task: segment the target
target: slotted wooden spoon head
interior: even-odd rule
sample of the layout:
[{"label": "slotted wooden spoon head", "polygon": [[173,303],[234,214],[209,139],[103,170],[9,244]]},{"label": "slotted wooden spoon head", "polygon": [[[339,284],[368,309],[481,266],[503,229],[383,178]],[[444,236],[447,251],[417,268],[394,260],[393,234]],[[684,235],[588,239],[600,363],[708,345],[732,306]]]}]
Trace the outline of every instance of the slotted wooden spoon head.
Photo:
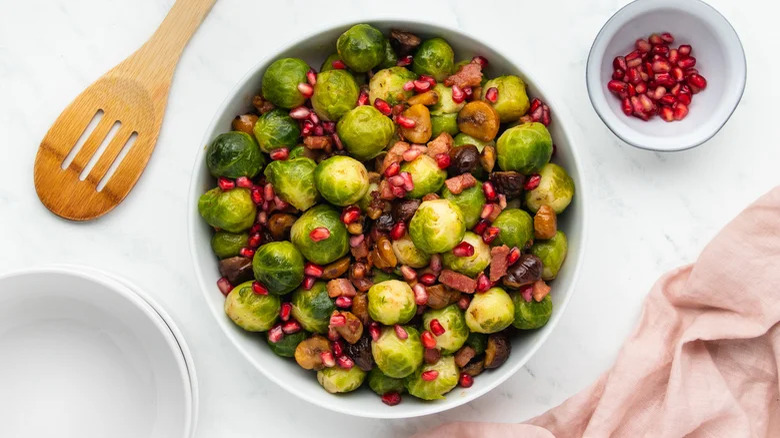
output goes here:
[{"label": "slotted wooden spoon head", "polygon": [[145,168],[155,146],[161,126],[173,72],[183,49],[192,34],[216,0],[179,0],[149,41],[135,53],[84,90],[60,115],[41,142],[34,165],[34,180],[37,193],[43,204],[58,216],[73,220],[87,220],[99,217],[116,207],[129,193]]}]

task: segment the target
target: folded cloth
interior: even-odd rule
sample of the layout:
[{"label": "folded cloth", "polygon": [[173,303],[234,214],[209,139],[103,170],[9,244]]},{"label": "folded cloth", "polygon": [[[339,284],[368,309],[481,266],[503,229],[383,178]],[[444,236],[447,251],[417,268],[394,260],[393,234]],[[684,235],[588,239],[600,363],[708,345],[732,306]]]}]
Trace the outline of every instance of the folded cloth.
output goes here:
[{"label": "folded cloth", "polygon": [[780,388],[778,384],[778,364],[780,360],[780,200],[780,188],[776,188],[755,202],[724,228],[704,250],[695,264],[677,269],[663,276],[655,285],[646,299],[638,328],[624,344],[613,367],[591,386],[548,412],[521,424],[455,423],[415,436],[420,438],[513,437],[670,437],[780,437]]}]

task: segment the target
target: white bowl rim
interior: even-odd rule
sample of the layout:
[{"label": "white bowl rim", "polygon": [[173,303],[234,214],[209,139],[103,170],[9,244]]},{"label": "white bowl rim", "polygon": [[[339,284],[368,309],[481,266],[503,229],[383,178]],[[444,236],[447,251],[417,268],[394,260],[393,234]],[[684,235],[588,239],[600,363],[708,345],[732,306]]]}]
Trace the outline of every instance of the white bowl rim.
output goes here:
[{"label": "white bowl rim", "polygon": [[128,281],[93,267],[70,264],[54,264],[35,267],[16,269],[0,273],[0,282],[10,278],[18,277],[56,274],[76,277],[99,284],[125,298],[129,303],[133,304],[147,316],[149,321],[157,328],[176,357],[181,356],[181,360],[176,360],[184,384],[185,406],[184,405],[185,420],[183,437],[190,437],[194,436],[197,423],[198,403],[198,388],[193,359],[186,343],[178,328],[168,314],[146,294],[136,287],[131,287]]},{"label": "white bowl rim", "polygon": [[[699,146],[714,137],[726,124],[736,110],[743,96],[747,78],[747,62],[744,48],[737,32],[725,16],[712,6],[702,0],[633,0],[615,12],[602,27],[593,42],[587,58],[585,78],[589,99],[598,116],[611,132],[621,140],[630,145],[645,150],[661,152],[675,152],[684,151]],[[739,66],[742,72],[738,86],[738,92],[729,104],[731,108],[722,121],[712,132],[707,133],[687,144],[677,147],[655,147],[643,144],[631,136],[631,129],[622,130],[612,125],[613,113],[600,102],[594,99],[595,88],[601,90],[601,94],[605,96],[604,89],[605,85],[601,83],[596,73],[590,73],[602,67],[595,64],[595,51],[600,42],[609,37],[623,24],[622,18],[637,8],[644,8],[644,13],[670,5],[678,6],[686,1],[703,7],[710,15],[700,15],[701,19],[711,22],[715,20],[721,20],[731,32],[739,48],[742,62]],[[649,2],[653,7],[646,6]]]},{"label": "white bowl rim", "polygon": [[[279,386],[303,400],[326,409],[348,415],[367,418],[384,419],[410,418],[433,414],[461,406],[482,396],[507,380],[522,368],[548,338],[564,313],[573,295],[584,259],[584,250],[587,245],[588,229],[587,223],[588,213],[586,177],[576,145],[568,131],[558,120],[560,127],[580,179],[577,186],[577,202],[582,204],[580,245],[576,257],[579,263],[575,264],[571,278],[570,291],[547,324],[552,328],[542,334],[512,368],[501,367],[505,371],[494,382],[479,389],[470,388],[469,394],[452,405],[430,403],[412,413],[394,413],[391,407],[379,414],[343,409],[339,403],[326,404],[306,397],[305,393],[266,370],[262,362],[254,358],[231,331],[225,329],[226,320],[223,314],[208,304],[209,294],[214,292],[214,285],[206,284],[203,272],[197,261],[196,214],[191,213],[194,208],[196,212],[195,193],[200,193],[198,176],[207,148],[201,147],[194,161],[188,196],[188,231],[190,253],[202,295],[222,331],[247,360],[267,378]],[[218,120],[243,85],[259,70],[282,52],[288,51],[302,41],[338,28],[346,28],[354,24],[396,22],[400,26],[406,25],[419,27],[427,26],[434,32],[441,30],[453,32],[484,46],[490,47],[467,31],[457,27],[449,27],[435,22],[390,15],[360,19],[348,19],[329,23],[289,39],[282,45],[267,49],[267,54],[252,66],[231,89],[220,104],[206,130],[200,145],[208,145],[211,141],[210,133],[216,128]],[[502,56],[526,78],[544,93],[546,103],[552,108],[564,108],[541,84],[527,69],[519,68],[517,63],[497,48],[490,48]]]}]

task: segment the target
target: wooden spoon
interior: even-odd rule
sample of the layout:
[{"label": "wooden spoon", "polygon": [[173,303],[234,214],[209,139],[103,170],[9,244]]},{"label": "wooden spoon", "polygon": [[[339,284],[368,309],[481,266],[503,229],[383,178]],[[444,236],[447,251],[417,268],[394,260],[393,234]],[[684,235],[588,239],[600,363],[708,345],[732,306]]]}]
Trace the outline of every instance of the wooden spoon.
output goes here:
[{"label": "wooden spoon", "polygon": [[172,76],[183,49],[216,0],[178,0],[151,38],[138,50],[83,91],[60,115],[42,141],[35,160],[34,179],[37,194],[44,205],[55,214],[71,220],[88,220],[101,216],[111,210],[122,201],[134,186],[144,169],[156,144],[167,102]]}]

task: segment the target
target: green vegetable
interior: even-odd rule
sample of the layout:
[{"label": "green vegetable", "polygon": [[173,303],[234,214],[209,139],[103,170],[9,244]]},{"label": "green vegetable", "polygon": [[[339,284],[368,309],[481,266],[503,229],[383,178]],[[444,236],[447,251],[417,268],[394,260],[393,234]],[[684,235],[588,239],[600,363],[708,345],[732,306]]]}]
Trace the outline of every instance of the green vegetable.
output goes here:
[{"label": "green vegetable", "polygon": [[[430,400],[445,399],[444,395],[452,390],[457,386],[459,378],[459,371],[455,363],[453,356],[446,356],[441,358],[435,364],[425,364],[418,370],[407,380],[406,385],[409,394],[425,400]],[[438,372],[437,378],[427,381],[422,378],[422,373],[434,370]]]},{"label": "green vegetable", "polygon": [[494,246],[506,245],[511,248],[515,246],[522,250],[528,243],[532,239],[534,234],[533,221],[532,217],[525,211],[520,209],[506,209],[500,213],[492,225],[500,229],[499,236],[491,243]]},{"label": "green vegetable", "polygon": [[457,124],[457,113],[451,113],[453,114],[431,115],[431,127],[432,131],[431,138],[435,138],[444,131],[452,136],[455,136],[459,132]]},{"label": "green vegetable", "polygon": [[422,42],[415,53],[412,69],[416,74],[425,74],[433,77],[436,81],[441,82],[453,72],[454,64],[454,53],[450,45],[443,38],[434,38]]},{"label": "green vegetable", "polygon": [[408,335],[407,339],[400,339],[397,335],[393,327],[384,327],[381,332],[380,336],[376,341],[372,341],[372,355],[377,366],[385,375],[395,378],[403,378],[413,373],[423,363],[423,349],[417,329],[411,326],[402,326]]},{"label": "green vegetable", "polygon": [[378,66],[378,68],[383,69],[392,67],[396,66],[398,61],[398,57],[392,47],[389,40],[385,39],[385,55],[383,60]]},{"label": "green vegetable", "polygon": [[304,263],[302,255],[290,242],[284,241],[266,243],[258,248],[254,255],[252,265],[256,280],[266,286],[270,294],[282,295],[290,292],[300,285],[304,276]]},{"label": "green vegetable", "polygon": [[[307,260],[317,264],[324,265],[331,263],[347,254],[349,250],[347,231],[345,225],[341,222],[339,212],[324,203],[310,209],[297,219],[291,229],[291,240]],[[310,234],[314,229],[321,227],[327,228],[330,233],[329,237],[316,242],[311,239]]]},{"label": "green vegetable", "polygon": [[252,282],[248,281],[233,288],[226,298],[224,306],[225,313],[235,324],[247,331],[256,332],[261,332],[269,329],[274,325],[278,318],[281,305],[279,297],[272,295],[261,295],[255,294],[252,288]]},{"label": "green vegetable", "polygon": [[319,198],[319,194],[316,189],[314,179],[315,170],[317,165],[314,161],[308,158],[294,158],[296,159],[278,160],[269,163],[264,172],[267,181],[271,183],[275,193],[281,199],[301,211],[307,210],[317,202]]},{"label": "green vegetable", "polygon": [[348,71],[333,69],[318,74],[311,101],[314,111],[320,118],[330,121],[335,121],[339,119],[350,110],[356,106],[359,93],[359,88],[354,78]]},{"label": "green vegetable", "polygon": [[506,329],[514,321],[514,305],[512,300],[508,293],[503,289],[498,287],[494,287],[483,293],[478,293],[474,295],[466,311],[466,324],[472,332],[491,334]]},{"label": "green vegetable", "polygon": [[216,254],[218,258],[223,259],[239,255],[238,254],[241,249],[248,246],[248,241],[249,237],[248,233],[232,233],[225,231],[218,231],[212,236],[211,243],[212,250]]},{"label": "green vegetable", "polygon": [[431,115],[457,114],[465,105],[465,101],[458,103],[455,102],[452,97],[452,88],[448,87],[441,83],[437,83],[432,90],[437,94],[439,98],[436,104],[432,105],[430,109]]},{"label": "green vegetable", "polygon": [[379,269],[374,268],[372,271],[372,279],[374,284],[376,284],[390,280],[399,280],[399,276],[392,273],[387,273]]},{"label": "green vegetable", "polygon": [[466,227],[469,229],[473,228],[479,220],[483,208],[486,202],[486,198],[482,189],[482,183],[478,182],[475,186],[467,189],[456,195],[451,192],[445,187],[442,193],[443,198],[450,201],[460,209],[463,215]]},{"label": "green vegetable", "polygon": [[237,188],[227,191],[223,191],[219,188],[215,188],[208,191],[201,196],[198,203],[198,208],[199,212],[206,222],[213,227],[236,233],[241,232],[251,227],[255,221],[256,211],[256,207],[251,198],[249,190],[244,188]]},{"label": "green vegetable", "polygon": [[289,109],[302,105],[306,99],[298,89],[298,84],[307,82],[306,75],[310,68],[303,60],[296,58],[282,58],[272,63],[266,70],[262,79],[262,91],[263,97],[271,102],[278,107]]},{"label": "green vegetable", "polygon": [[439,167],[436,160],[425,154],[422,154],[411,162],[404,162],[401,166],[401,172],[409,172],[414,183],[414,188],[406,194],[408,198],[422,198],[425,194],[438,192],[443,185],[448,173]]},{"label": "green vegetable", "polygon": [[339,206],[345,206],[356,203],[366,195],[369,187],[368,174],[364,164],[350,157],[337,155],[320,162],[315,171],[314,178],[317,189],[322,196],[330,203]]},{"label": "green vegetable", "polygon": [[338,53],[340,57],[348,67],[356,72],[366,72],[383,62],[386,56],[385,38],[379,30],[367,24],[358,24],[345,31],[338,39],[336,44]]},{"label": "green vegetable", "polygon": [[411,240],[408,234],[405,234],[401,239],[393,240],[392,245],[393,251],[400,265],[406,265],[413,268],[422,268],[428,266],[428,265],[432,256],[418,249]]},{"label": "green vegetable", "polygon": [[550,240],[537,240],[531,248],[530,252],[540,258],[544,267],[542,274],[542,278],[547,281],[555,279],[564,261],[567,254],[568,245],[566,235],[561,231],[557,231],[555,235]]},{"label": "green vegetable", "polygon": [[372,181],[369,185],[368,189],[365,194],[357,203],[361,210],[361,211],[366,212],[371,203],[373,199],[372,193],[378,191],[378,184]]},{"label": "green vegetable", "polygon": [[330,55],[323,61],[323,62],[320,68],[320,73],[328,71],[333,70],[335,69],[332,64],[335,61],[340,60],[340,55],[339,57],[338,53],[334,53]]},{"label": "green vegetable", "polygon": [[387,145],[395,132],[395,125],[392,120],[384,115],[372,106],[362,105],[351,110],[342,117],[337,124],[337,132],[345,148],[353,158],[363,161],[373,158],[381,152]]},{"label": "green vegetable", "polygon": [[347,369],[336,366],[317,371],[317,380],[328,393],[344,393],[353,391],[361,386],[367,374],[357,366]]},{"label": "green vegetable", "polygon": [[545,325],[549,320],[551,316],[553,304],[549,295],[545,296],[543,300],[539,302],[532,300],[528,302],[522,297],[520,293],[514,293],[512,297],[514,305],[514,313],[513,326],[522,330],[536,329]]},{"label": "green vegetable", "polygon": [[480,333],[471,332],[466,340],[465,345],[467,345],[474,349],[477,355],[480,355],[484,353],[487,347],[488,339],[488,335]]},{"label": "green vegetable", "polygon": [[206,162],[211,174],[216,177],[237,178],[243,176],[252,178],[260,172],[266,161],[254,139],[248,133],[237,131],[232,131],[220,135],[212,142],[206,153]]},{"label": "green vegetable", "polygon": [[525,200],[528,207],[531,211],[536,212],[541,206],[546,204],[552,208],[557,214],[561,214],[569,205],[574,195],[575,189],[574,181],[563,168],[553,163],[549,163],[544,165],[539,173],[541,177],[539,185],[533,190],[526,192]]},{"label": "green vegetable", "polygon": [[461,146],[470,144],[476,146],[479,152],[482,152],[485,146],[495,146],[495,142],[491,140],[492,141],[483,141],[475,138],[464,133],[459,133],[454,137],[453,144],[453,148]]},{"label": "green vegetable", "polygon": [[414,294],[409,284],[403,281],[395,280],[390,280],[376,283],[368,290],[368,312],[373,320],[386,325],[403,324],[409,321],[415,315],[417,308]]},{"label": "green vegetable", "polygon": [[494,109],[498,112],[502,123],[506,123],[516,121],[527,112],[530,107],[529,100],[526,91],[526,86],[522,79],[517,76],[511,75],[497,77],[486,82],[483,88],[483,98],[488,89],[495,87],[499,93],[496,101],[493,105]]},{"label": "green vegetable", "polygon": [[490,246],[483,241],[481,236],[467,230],[462,240],[474,246],[474,253],[472,256],[464,257],[457,256],[451,251],[444,253],[442,258],[444,266],[452,270],[471,277],[475,277],[487,268],[491,260]]},{"label": "green vegetable", "polygon": [[432,320],[437,320],[446,331],[442,334],[435,337],[437,342],[436,347],[440,349],[442,354],[446,355],[453,354],[459,350],[465,343],[469,335],[469,329],[466,324],[465,318],[463,313],[456,303],[438,310],[430,309],[423,314],[423,327],[428,329]]},{"label": "green vegetable", "polygon": [[368,373],[368,384],[372,391],[381,396],[389,392],[398,392],[399,394],[405,392],[404,378],[393,378],[386,375],[377,367],[375,367]]},{"label": "green vegetable", "polygon": [[298,321],[305,330],[316,333],[323,334],[327,334],[330,316],[336,308],[334,303],[327,293],[326,281],[316,281],[310,290],[307,290],[302,287],[297,288],[293,293],[291,297],[292,313],[293,318]]},{"label": "green vegetable", "polygon": [[515,171],[527,175],[539,171],[550,160],[552,153],[552,140],[549,132],[543,124],[536,122],[531,122],[518,125],[508,129],[500,136],[497,142],[497,163],[504,171]]},{"label": "green vegetable", "polygon": [[445,199],[438,199],[422,202],[410,222],[409,233],[414,245],[419,249],[430,254],[449,251],[462,241],[466,229],[463,216],[459,208],[453,203]]},{"label": "green vegetable", "polygon": [[417,79],[417,75],[403,67],[397,66],[380,70],[373,75],[369,82],[369,102],[374,103],[375,99],[380,98],[384,100],[391,106],[404,102],[414,94],[414,90],[404,90],[404,84],[410,81]]},{"label": "green vegetable", "polygon": [[262,151],[268,153],[275,149],[282,148],[291,148],[296,145],[300,136],[300,130],[297,122],[289,115],[288,111],[282,109],[276,108],[260,116],[257,121],[253,129],[254,134],[259,146]]},{"label": "green vegetable", "polygon": [[310,335],[305,331],[300,331],[292,334],[285,334],[282,339],[275,343],[267,339],[267,342],[272,352],[281,357],[294,357],[295,350],[298,344]]}]

